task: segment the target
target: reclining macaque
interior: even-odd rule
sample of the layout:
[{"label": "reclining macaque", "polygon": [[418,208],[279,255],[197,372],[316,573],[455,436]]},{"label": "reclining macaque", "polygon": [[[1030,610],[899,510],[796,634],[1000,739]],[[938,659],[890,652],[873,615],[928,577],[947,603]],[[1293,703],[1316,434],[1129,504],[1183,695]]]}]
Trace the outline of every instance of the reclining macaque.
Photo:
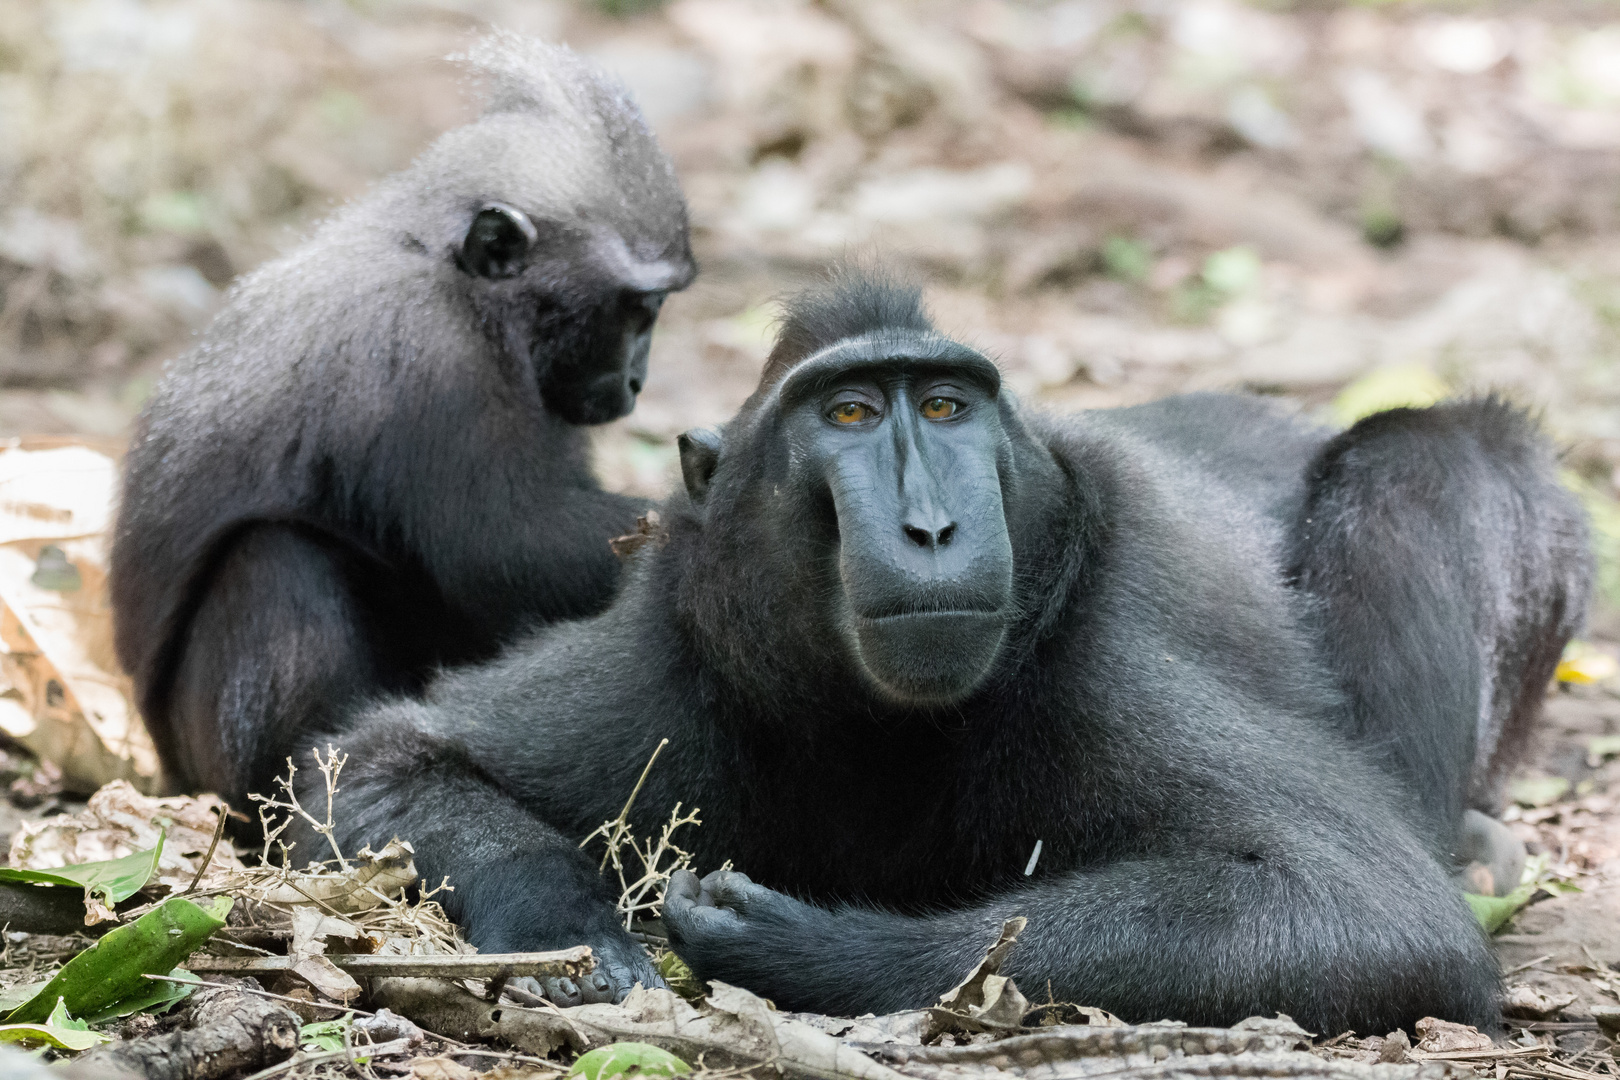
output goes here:
[{"label": "reclining macaque", "polygon": [[445,905],[483,951],[591,945],[602,963],[590,985],[551,984],[561,1001],[612,995],[657,979],[579,840],[618,811],[659,740],[669,739],[630,815],[638,835],[655,834],[676,803],[702,808],[702,827],[682,835],[708,876],[676,875],[662,910],[673,947],[701,977],[745,986],[787,1009],[852,1014],[924,1007],[965,975],[1010,916],[1029,919],[1004,968],[1030,994],[1105,1008],[1127,1020],[1223,1024],[1284,1011],[1315,1032],[1385,1032],[1428,1015],[1487,1026],[1498,1020],[1499,967],[1455,880],[1468,813],[1493,810],[1564,645],[1584,616],[1591,567],[1579,507],[1556,481],[1552,449],[1522,412],[1491,398],[1379,413],[1338,434],[1311,427],[1261,399],[1206,394],[1061,417],[1023,409],[985,356],[936,332],[915,291],[853,272],[794,301],[757,391],[722,432],[693,431],[680,441],[684,488],[664,505],[667,536],[636,553],[620,595],[601,616],[553,626],[486,666],[450,672],[418,698],[383,702],[308,741],[350,753],[335,811],[344,845],[408,838],[426,879],[451,878]]}]

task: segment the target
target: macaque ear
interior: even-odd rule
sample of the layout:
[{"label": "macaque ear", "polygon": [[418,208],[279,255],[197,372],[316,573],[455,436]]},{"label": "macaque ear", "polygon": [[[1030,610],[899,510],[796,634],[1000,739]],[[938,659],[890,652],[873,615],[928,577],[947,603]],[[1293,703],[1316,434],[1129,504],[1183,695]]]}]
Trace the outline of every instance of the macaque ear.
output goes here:
[{"label": "macaque ear", "polygon": [[460,254],[460,263],[465,270],[477,276],[494,279],[514,277],[527,266],[531,250],[538,236],[538,230],[525,213],[503,203],[492,202],[485,205],[474,218],[465,237]]},{"label": "macaque ear", "polygon": [[723,446],[723,438],[719,431],[706,428],[697,428],[684,433],[678,437],[679,456],[683,478],[688,495],[694,505],[701,506],[704,501]]}]

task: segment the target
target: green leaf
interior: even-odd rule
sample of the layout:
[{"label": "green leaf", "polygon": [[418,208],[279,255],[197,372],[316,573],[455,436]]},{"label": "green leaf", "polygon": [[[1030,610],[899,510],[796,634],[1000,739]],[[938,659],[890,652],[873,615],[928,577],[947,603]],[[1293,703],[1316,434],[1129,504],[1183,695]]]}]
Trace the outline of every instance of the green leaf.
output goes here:
[{"label": "green leaf", "polygon": [[43,870],[0,868],[0,880],[81,888],[100,896],[104,904],[109,908],[137,893],[155,874],[164,843],[164,835],[161,831],[157,845],[152,849],[136,852],[119,859],[85,863]]},{"label": "green leaf", "polygon": [[85,1021],[73,1019],[67,1010],[65,1000],[59,997],[56,1004],[46,1022],[51,1027],[63,1030],[88,1031],[88,1025]]},{"label": "green leaf", "polygon": [[567,1076],[580,1077],[584,1080],[604,1080],[623,1075],[659,1076],[668,1077],[687,1074],[692,1070],[689,1065],[666,1050],[649,1044],[634,1042],[621,1042],[588,1052],[575,1061]]},{"label": "green leaf", "polygon": [[1521,777],[1510,784],[1510,799],[1522,806],[1535,808],[1548,806],[1556,802],[1571,790],[1571,782],[1562,776]]},{"label": "green leaf", "polygon": [[77,1052],[109,1040],[109,1036],[88,1030],[87,1024],[70,1016],[63,999],[59,997],[43,1023],[20,1023],[0,1025],[0,1043],[42,1043],[53,1048]]},{"label": "green leaf", "polygon": [[1620,756],[1620,735],[1591,736],[1587,741],[1587,763],[1590,768],[1599,768],[1607,758]]},{"label": "green leaf", "polygon": [[340,1051],[345,1048],[345,1033],[352,1024],[353,1014],[347,1013],[343,1016],[336,1019],[305,1024],[300,1028],[300,1046],[304,1049],[315,1049],[327,1052]]},{"label": "green leaf", "polygon": [[5,1018],[10,1023],[34,1022],[45,1018],[58,997],[65,999],[68,1009],[81,1015],[94,1014],[129,997],[148,992],[147,974],[167,974],[224,925],[233,900],[222,896],[203,908],[182,897],[173,897],[131,924],[115,929],[68,962],[40,992]]},{"label": "green leaf", "polygon": [[1108,274],[1116,279],[1130,283],[1139,283],[1147,278],[1153,267],[1153,258],[1150,250],[1145,243],[1127,237],[1115,235],[1107,238],[1101,249],[1101,259]]},{"label": "green leaf", "polygon": [[1555,895],[1581,891],[1579,887],[1556,876],[1552,869],[1550,853],[1541,853],[1527,858],[1518,887],[1504,897],[1490,897],[1469,893],[1463,894],[1476,918],[1488,933],[1495,934],[1540,891]]},{"label": "green leaf", "polygon": [[1262,265],[1258,252],[1252,246],[1239,245],[1213,253],[1206,259],[1201,276],[1206,285],[1225,296],[1236,296],[1250,291],[1259,281]]},{"label": "green leaf", "polygon": [[1517,886],[1510,894],[1502,897],[1491,897],[1466,892],[1464,896],[1477,920],[1489,935],[1496,933],[1522,908],[1526,905],[1538,889],[1533,883]]},{"label": "green leaf", "polygon": [[98,1025],[139,1012],[161,1015],[167,1012],[177,1003],[192,995],[201,981],[183,968],[177,968],[167,974],[171,977],[191,980],[194,985],[155,980],[146,980],[150,990],[144,993],[136,993],[85,1017],[87,1024]]},{"label": "green leaf", "polygon": [[15,985],[0,992],[0,1014],[8,1013],[32,998],[44,988],[51,981],[49,976],[24,984]]}]

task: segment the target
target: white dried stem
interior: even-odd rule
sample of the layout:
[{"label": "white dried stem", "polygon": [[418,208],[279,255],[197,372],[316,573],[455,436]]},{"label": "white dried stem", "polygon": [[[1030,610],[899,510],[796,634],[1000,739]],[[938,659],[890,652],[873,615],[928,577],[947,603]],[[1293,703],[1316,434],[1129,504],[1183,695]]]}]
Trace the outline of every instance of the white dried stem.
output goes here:
[{"label": "white dried stem", "polygon": [[[326,795],[326,812],[324,821],[319,820],[302,806],[295,792],[293,780],[297,770],[291,758],[287,758],[288,774],[275,780],[282,793],[276,796],[250,795],[251,800],[260,804],[259,815],[266,837],[262,860],[268,864],[270,846],[273,841],[281,847],[284,866],[289,865],[288,856],[293,846],[281,842],[278,837],[292,823],[295,815],[303,820],[316,832],[325,838],[341,870],[351,869],[335,838],[334,802],[339,774],[349,758],[329,744],[324,759],[318,748],[311,748],[317,769],[322,774]],[[284,816],[272,829],[271,822],[279,810]]]},{"label": "white dried stem", "polygon": [[[602,865],[611,865],[620,885],[620,895],[615,908],[624,917],[627,930],[631,927],[637,915],[657,916],[661,911],[662,890],[674,872],[692,867],[692,855],[675,844],[672,838],[677,829],[687,825],[701,826],[698,807],[682,814],[682,804],[677,803],[656,841],[638,842],[623,820],[606,822],[586,840],[602,836],[610,844]],[[626,849],[634,854],[640,871],[633,871],[627,866]]]}]

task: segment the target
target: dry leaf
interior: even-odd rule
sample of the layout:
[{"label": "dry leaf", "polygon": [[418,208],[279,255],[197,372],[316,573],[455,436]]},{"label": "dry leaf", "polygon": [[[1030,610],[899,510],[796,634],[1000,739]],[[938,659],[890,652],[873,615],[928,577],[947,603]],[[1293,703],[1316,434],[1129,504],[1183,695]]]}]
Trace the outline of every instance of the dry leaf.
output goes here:
[{"label": "dry leaf", "polygon": [[946,1031],[976,1032],[993,1029],[1017,1028],[1031,1005],[1010,980],[998,974],[1000,967],[1027,923],[1024,917],[1015,917],[1006,921],[997,940],[964,981],[941,997],[937,1006],[930,1010],[932,1021],[926,1042]]},{"label": "dry leaf", "polygon": [[1097,1027],[1122,1027],[1127,1026],[1124,1021],[1105,1010],[1098,1008],[1082,1006],[1077,1008],[1077,1012],[1083,1017],[1088,1026]]},{"label": "dry leaf", "polygon": [[324,955],[312,955],[299,960],[291,968],[292,973],[305,980],[316,991],[328,998],[346,1003],[361,994],[361,987],[353,977],[337,967]]},{"label": "dry leaf", "polygon": [[317,955],[326,952],[326,937],[336,937],[354,941],[362,936],[362,930],[353,923],[340,917],[328,915],[315,906],[302,905],[292,911],[292,939],[289,951],[292,955],[305,956]]},{"label": "dry leaf", "polygon": [[[69,791],[89,792],[114,779],[127,779],[146,792],[161,785],[157,754],[133,704],[130,682],[119,670],[112,647],[111,612],[106,593],[106,537],[119,476],[113,459],[83,445],[28,449],[15,440],[0,450],[0,730],[39,756],[59,764]],[[47,546],[59,549],[77,586],[64,590],[36,577],[41,553]]]},{"label": "dry leaf", "polygon": [[1426,1053],[1439,1053],[1490,1048],[1493,1044],[1490,1037],[1480,1032],[1474,1027],[1441,1020],[1433,1017],[1426,1017],[1416,1022],[1416,1029],[1420,1037],[1417,1049]]},{"label": "dry leaf", "polygon": [[1411,1048],[1410,1041],[1404,1030],[1397,1029],[1384,1038],[1382,1044],[1378,1049],[1378,1060],[1383,1063],[1390,1063],[1399,1064],[1407,1061]]},{"label": "dry leaf", "polygon": [[1505,1016],[1522,1019],[1537,1020],[1546,1020],[1574,1004],[1579,995],[1571,993],[1549,995],[1527,984],[1519,984],[1509,988],[1503,1000],[1502,1011]]},{"label": "dry leaf", "polygon": [[650,1042],[689,1060],[701,1059],[713,1069],[769,1063],[790,1074],[843,1077],[847,1080],[903,1080],[902,1075],[824,1032],[771,1008],[763,999],[743,989],[715,981],[701,1011],[670,991],[635,987],[622,1003],[582,1005],[566,1010],[566,1016],[514,1008],[503,1008],[497,1026],[486,1032],[538,1054],[561,1045],[555,1022],[565,1022],[573,1034],[584,1036],[593,1046],[627,1040]]},{"label": "dry leaf", "polygon": [[477,1080],[478,1075],[468,1068],[446,1057],[435,1057],[413,1060],[411,1064],[410,1077],[414,1080]]},{"label": "dry leaf", "polygon": [[[10,866],[27,869],[46,869],[119,858],[155,846],[161,831],[166,837],[155,880],[179,892],[189,887],[210,847],[225,803],[215,795],[154,797],[141,795],[128,781],[120,780],[107,784],[92,795],[84,812],[22,823],[12,838],[9,856]],[[216,886],[244,868],[228,841],[221,839],[200,884],[204,889]]]},{"label": "dry leaf", "polygon": [[365,847],[354,857],[352,869],[345,873],[336,873],[329,870],[292,872],[261,889],[245,889],[255,901],[280,905],[298,905],[317,904],[327,911],[345,914],[367,911],[380,905],[384,899],[394,897],[417,880],[411,845],[396,838],[392,840],[377,854]]}]

